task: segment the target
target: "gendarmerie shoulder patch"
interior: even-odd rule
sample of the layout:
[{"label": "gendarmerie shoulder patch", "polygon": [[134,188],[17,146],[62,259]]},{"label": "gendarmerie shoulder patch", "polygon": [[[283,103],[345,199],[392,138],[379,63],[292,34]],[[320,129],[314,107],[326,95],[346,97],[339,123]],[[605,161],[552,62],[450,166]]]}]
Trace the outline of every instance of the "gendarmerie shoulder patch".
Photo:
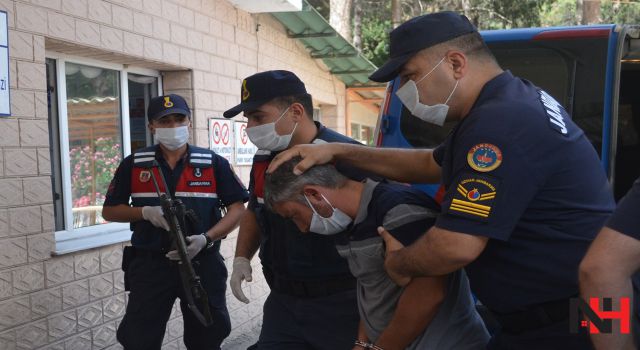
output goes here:
[{"label": "gendarmerie shoulder patch", "polygon": [[149,171],[147,170],[143,170],[142,172],[141,170],[139,177],[139,181],[144,183],[149,181],[151,179],[151,175]]},{"label": "gendarmerie shoulder patch", "polygon": [[499,180],[493,177],[471,173],[464,173],[456,183],[448,210],[449,214],[460,216],[483,221],[487,221],[492,216],[492,209],[498,190],[499,184]]},{"label": "gendarmerie shoulder patch", "polygon": [[467,160],[470,167],[475,170],[481,172],[489,172],[494,170],[500,166],[502,161],[502,151],[496,146],[489,143],[481,143],[474,146],[468,151]]}]

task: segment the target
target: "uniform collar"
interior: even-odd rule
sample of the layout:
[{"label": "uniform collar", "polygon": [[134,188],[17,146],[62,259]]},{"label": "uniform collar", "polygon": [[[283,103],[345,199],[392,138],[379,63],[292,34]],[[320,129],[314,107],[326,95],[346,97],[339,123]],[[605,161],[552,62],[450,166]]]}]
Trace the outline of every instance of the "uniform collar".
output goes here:
[{"label": "uniform collar", "polygon": [[481,103],[486,99],[491,98],[495,93],[495,92],[514,79],[514,77],[509,70],[506,70],[501,73],[486,83],[485,84],[482,89],[476,100],[472,109]]},{"label": "uniform collar", "polygon": [[365,220],[368,215],[368,208],[372,198],[373,192],[380,183],[373,180],[367,178],[364,182],[357,214],[354,220],[353,225],[357,225]]},{"label": "uniform collar", "polygon": [[[157,145],[154,145],[155,149],[155,156],[156,160],[157,160],[163,164],[167,164],[165,159],[162,153],[162,151],[159,144],[155,144]],[[191,147],[187,142],[187,148],[185,152],[182,157],[178,160],[178,164],[183,162],[189,158],[191,151]]]},{"label": "uniform collar", "polygon": [[316,140],[320,140],[321,135],[325,132],[327,128],[319,122],[318,121],[314,121],[315,127],[316,125],[317,131],[315,136],[309,143],[311,144],[316,143]]}]

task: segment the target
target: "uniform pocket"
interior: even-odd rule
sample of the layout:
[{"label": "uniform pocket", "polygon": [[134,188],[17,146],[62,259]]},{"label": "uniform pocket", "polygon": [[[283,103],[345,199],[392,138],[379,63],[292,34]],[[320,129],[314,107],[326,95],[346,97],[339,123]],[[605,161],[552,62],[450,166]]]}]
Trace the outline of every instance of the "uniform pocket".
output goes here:
[{"label": "uniform pocket", "polygon": [[376,240],[373,239],[361,242],[351,243],[349,264],[353,274],[359,278],[369,276],[373,274],[377,275],[384,270],[384,261],[382,240],[376,238]]}]

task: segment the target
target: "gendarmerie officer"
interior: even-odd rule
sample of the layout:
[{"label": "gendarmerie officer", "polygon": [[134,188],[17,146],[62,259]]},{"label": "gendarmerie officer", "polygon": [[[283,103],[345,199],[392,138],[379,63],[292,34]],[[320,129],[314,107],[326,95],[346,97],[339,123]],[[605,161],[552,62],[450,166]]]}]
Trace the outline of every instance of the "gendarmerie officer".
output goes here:
[{"label": "gendarmerie officer", "polygon": [[344,161],[394,180],[412,183],[442,183],[446,189],[437,223],[422,238],[406,248],[381,229],[388,251],[386,262],[387,272],[398,281],[407,276],[440,275],[465,267],[474,293],[500,323],[501,329],[491,340],[489,349],[578,349],[591,347],[586,334],[571,334],[569,324],[569,299],[578,295],[578,266],[587,248],[614,207],[613,195],[595,150],[583,132],[554,98],[528,81],[515,77],[508,71],[503,71],[477,31],[466,17],[452,12],[441,12],[413,18],[394,30],[390,39],[390,60],[369,78],[376,81],[388,81],[400,76],[402,86],[396,94],[415,117],[441,125],[445,119],[456,120],[457,124],[442,145],[433,150],[372,149],[347,145],[331,145],[298,147],[277,156],[271,164],[272,168],[298,154],[304,158],[296,169],[301,172],[312,164],[335,160]]},{"label": "gendarmerie officer", "polygon": [[[358,328],[358,314],[355,289],[356,282],[344,260],[338,255],[331,237],[301,233],[293,222],[285,219],[267,209],[264,204],[264,182],[265,170],[276,153],[297,144],[339,142],[357,142],[325,127],[312,119],[312,100],[303,83],[293,72],[276,70],[257,73],[243,80],[241,90],[241,103],[225,112],[224,117],[232,117],[242,112],[248,120],[247,131],[248,137],[259,149],[254,158],[249,189],[250,199],[247,212],[241,221],[232,275],[230,281],[232,291],[239,300],[248,302],[242,291],[241,280],[251,281],[252,275],[250,260],[259,248],[264,275],[271,291],[265,302],[262,328],[257,349],[297,350],[302,349],[347,349],[352,347]],[[345,175],[360,180],[365,176],[350,167],[339,167]]]},{"label": "gendarmerie officer", "polygon": [[[137,151],[124,159],[118,168],[108,190],[102,214],[107,221],[131,222],[132,246],[125,249],[123,264],[127,289],[130,293],[126,313],[117,330],[117,339],[127,350],[160,349],[166,326],[176,299],[179,297],[184,321],[184,342],[188,349],[217,349],[230,332],[230,321],[225,298],[227,271],[219,251],[220,240],[236,227],[244,210],[244,202],[249,198],[246,190],[236,177],[227,161],[209,150],[187,144],[191,122],[189,106],[182,97],[172,94],[151,99],[148,110],[149,128],[158,144]],[[177,264],[172,260],[177,259],[176,251],[170,251],[171,238],[168,224],[160,206],[150,171],[160,180],[159,171],[163,173],[172,197],[182,200],[187,209],[194,210],[198,219],[189,223],[185,230],[188,254],[208,296],[213,323],[210,327],[204,327],[195,317],[187,306]],[[227,207],[227,213],[223,218],[220,211],[221,204]],[[155,160],[160,167],[151,168]],[[161,191],[165,191],[164,186],[160,183]]]}]

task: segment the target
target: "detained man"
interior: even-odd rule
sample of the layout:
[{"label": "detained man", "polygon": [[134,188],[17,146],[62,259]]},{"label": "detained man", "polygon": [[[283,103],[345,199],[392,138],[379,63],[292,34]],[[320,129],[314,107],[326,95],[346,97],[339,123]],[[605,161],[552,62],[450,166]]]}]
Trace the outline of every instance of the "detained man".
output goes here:
[{"label": "detained man", "polygon": [[462,270],[439,276],[412,278],[404,288],[398,285],[385,273],[383,239],[378,235],[377,228],[383,226],[398,240],[409,246],[434,223],[439,208],[435,201],[417,189],[397,184],[379,183],[368,179],[364,182],[353,181],[340,174],[332,165],[315,166],[299,176],[293,174],[293,168],[301,159],[294,157],[265,178],[265,200],[274,212],[294,222],[303,233],[325,235],[333,235],[338,253],[347,260],[352,273],[357,279],[357,292],[360,321],[358,336],[353,349],[483,349],[490,338],[481,319],[475,310],[466,276]]}]

